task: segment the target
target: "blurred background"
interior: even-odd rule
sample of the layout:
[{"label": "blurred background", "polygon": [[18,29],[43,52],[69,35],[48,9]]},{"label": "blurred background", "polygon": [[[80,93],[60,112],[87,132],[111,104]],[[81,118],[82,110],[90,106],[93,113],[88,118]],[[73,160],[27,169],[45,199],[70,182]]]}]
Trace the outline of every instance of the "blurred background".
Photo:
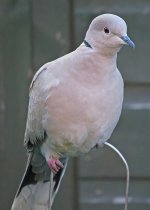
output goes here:
[{"label": "blurred background", "polygon": [[[118,58],[118,66],[122,74],[125,81],[125,97],[123,111],[120,121],[110,141],[119,148],[126,158],[129,164],[131,173],[131,178],[129,204],[129,210],[146,210],[150,209],[150,166],[149,162],[150,152],[150,62],[149,54],[150,50],[150,0],[128,0],[124,1],[118,0],[54,0],[1,0],[0,3],[0,210],[9,210],[24,171],[26,163],[26,152],[23,146],[23,140],[27,110],[29,85],[34,74],[40,66],[47,62],[65,54],[73,50],[83,41],[85,33],[89,24],[94,17],[103,13],[113,13],[118,15],[125,19],[128,24],[128,33],[136,45],[135,50],[125,47],[120,52]],[[105,147],[98,150],[94,150],[84,157],[71,160],[64,179],[54,205],[53,210],[61,209],[70,210],[124,210],[123,199],[125,188],[125,170],[121,162],[116,155]]]}]

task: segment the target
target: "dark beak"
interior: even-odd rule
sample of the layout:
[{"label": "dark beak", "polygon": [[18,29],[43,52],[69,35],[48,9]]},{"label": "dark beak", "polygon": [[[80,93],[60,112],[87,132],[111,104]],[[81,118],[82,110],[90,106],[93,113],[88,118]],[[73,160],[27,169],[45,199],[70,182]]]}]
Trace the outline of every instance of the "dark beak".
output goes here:
[{"label": "dark beak", "polygon": [[133,48],[135,48],[135,45],[133,41],[126,35],[125,36],[121,36],[121,38],[125,43],[126,44]]}]

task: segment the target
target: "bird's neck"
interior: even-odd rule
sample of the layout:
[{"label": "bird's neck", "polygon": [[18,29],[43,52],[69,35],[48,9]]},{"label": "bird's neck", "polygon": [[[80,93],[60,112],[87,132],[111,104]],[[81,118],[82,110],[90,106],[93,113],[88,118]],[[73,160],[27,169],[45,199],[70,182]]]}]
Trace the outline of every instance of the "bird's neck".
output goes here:
[{"label": "bird's neck", "polygon": [[98,69],[101,71],[105,71],[105,73],[113,72],[116,68],[117,64],[116,65],[117,58],[117,54],[112,55],[108,55],[107,53],[107,55],[103,54],[98,51],[94,51],[96,52],[93,52],[93,61],[96,60],[98,61]]},{"label": "bird's neck", "polygon": [[108,72],[114,71],[115,68],[116,70],[117,53],[112,54],[111,52],[110,55],[107,51],[106,55],[104,51],[102,53],[99,49],[91,48],[90,48],[83,44],[82,46],[81,44],[81,53],[83,53],[83,59],[84,57],[87,61],[87,65],[88,63],[92,65],[93,65],[94,69],[96,69],[97,71],[101,71],[105,70],[103,71]]},{"label": "bird's neck", "polygon": [[102,77],[105,75],[110,74],[114,71],[116,70],[116,64],[117,54],[116,54],[112,56],[106,56],[100,53],[97,50],[89,48],[83,43],[77,48],[75,52],[77,57],[76,61],[79,60],[76,63],[77,66],[79,63],[80,69],[80,75],[82,71],[83,73],[84,74],[89,75],[95,77]]}]

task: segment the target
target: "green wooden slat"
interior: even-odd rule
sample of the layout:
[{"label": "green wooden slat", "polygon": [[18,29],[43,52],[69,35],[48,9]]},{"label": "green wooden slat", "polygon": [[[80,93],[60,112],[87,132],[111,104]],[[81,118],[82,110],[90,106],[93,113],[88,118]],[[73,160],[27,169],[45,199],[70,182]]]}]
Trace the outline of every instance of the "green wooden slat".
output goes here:
[{"label": "green wooden slat", "polygon": [[[141,13],[137,11],[136,13],[127,14],[123,14],[124,19],[127,21],[129,30],[129,34],[135,42],[136,46],[135,50],[132,50],[126,47],[125,49],[120,52],[119,60],[118,65],[121,70],[122,74],[125,79],[125,81],[130,82],[149,83],[150,81],[150,73],[149,68],[150,64],[150,60],[147,55],[149,54],[149,47],[150,49],[149,38],[147,28],[148,22],[149,24],[150,12],[150,1],[147,7],[147,8],[149,12],[144,12],[146,8],[141,12]],[[142,11],[142,8],[140,8],[141,10]],[[144,32],[147,31],[146,33]]]},{"label": "green wooden slat", "polygon": [[[2,153],[5,147],[5,140],[4,133],[5,125],[4,127],[5,119],[5,108],[4,93],[4,77],[1,62],[2,64],[1,60],[0,58],[0,130],[1,134],[0,147],[0,153],[2,150]],[[1,42],[1,36],[0,38],[0,44]]]},{"label": "green wooden slat", "polygon": [[11,205],[20,181],[24,170],[25,164],[25,151],[23,147],[23,140],[25,124],[25,119],[27,102],[28,82],[28,71],[30,67],[30,57],[29,32],[28,9],[28,1],[4,1],[0,2],[1,9],[0,18],[0,42],[1,71],[3,71],[3,96],[5,112],[5,116],[2,134],[1,138],[3,143],[2,145],[0,144],[1,151],[0,156],[1,173],[0,184],[0,203],[1,209],[10,209]]},{"label": "green wooden slat", "polygon": [[[107,204],[95,205],[94,206],[89,204],[81,204],[81,208],[79,209],[84,210],[92,210],[90,209],[95,210],[120,210],[124,209],[124,205],[117,205],[119,206]],[[128,209],[129,210],[142,210],[140,209],[144,210],[148,210],[150,207],[150,205],[144,204],[131,204]]]},{"label": "green wooden slat", "polygon": [[[124,209],[124,200],[125,182],[123,181],[96,181],[92,180],[94,181],[81,181],[80,184],[80,198],[81,210],[86,210],[95,209],[93,210],[101,209],[105,209],[110,210],[115,209],[119,210],[120,209]],[[140,182],[131,180],[130,186],[129,199],[129,204],[128,209],[131,210],[131,209],[138,210],[142,209],[146,210],[150,208],[150,195],[149,193],[150,181],[147,182],[143,181]]]},{"label": "green wooden slat", "polygon": [[125,1],[115,0],[117,1],[107,0],[108,1],[104,0],[93,0],[92,2],[89,0],[77,0],[75,1],[76,5],[75,3],[76,8],[81,9],[89,9],[88,11],[92,10],[90,9],[92,8],[96,10],[94,11],[104,11],[102,10],[106,9],[110,10],[111,8],[115,9],[116,8],[123,8],[127,10],[129,12],[135,8],[139,5],[142,7],[146,8],[147,6],[148,4],[149,6],[149,1],[147,0],[142,0],[144,1],[139,0],[133,1]]},{"label": "green wooden slat", "polygon": [[33,19],[33,36],[34,58],[34,66],[36,70],[42,65],[46,62],[48,62],[57,58],[65,54],[69,51],[70,46],[69,27],[69,13],[68,9],[69,9],[67,0],[57,1],[51,1],[47,0],[43,2],[42,4],[40,0],[33,0],[33,9],[32,13]]},{"label": "green wooden slat", "polygon": [[136,110],[143,109],[150,109],[150,96],[149,98],[150,92],[150,86],[145,84],[145,83],[141,86],[135,85],[127,86],[126,84],[125,88],[125,92],[124,107],[128,109],[138,109]]}]

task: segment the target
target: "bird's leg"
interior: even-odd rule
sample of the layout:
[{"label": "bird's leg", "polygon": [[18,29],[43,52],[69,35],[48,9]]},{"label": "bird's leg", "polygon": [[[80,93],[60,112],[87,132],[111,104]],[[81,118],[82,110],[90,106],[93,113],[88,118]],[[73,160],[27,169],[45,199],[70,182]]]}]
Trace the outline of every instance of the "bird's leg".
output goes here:
[{"label": "bird's leg", "polygon": [[48,165],[54,174],[55,174],[62,168],[64,168],[64,166],[57,158],[51,157],[50,157],[48,161]]}]

